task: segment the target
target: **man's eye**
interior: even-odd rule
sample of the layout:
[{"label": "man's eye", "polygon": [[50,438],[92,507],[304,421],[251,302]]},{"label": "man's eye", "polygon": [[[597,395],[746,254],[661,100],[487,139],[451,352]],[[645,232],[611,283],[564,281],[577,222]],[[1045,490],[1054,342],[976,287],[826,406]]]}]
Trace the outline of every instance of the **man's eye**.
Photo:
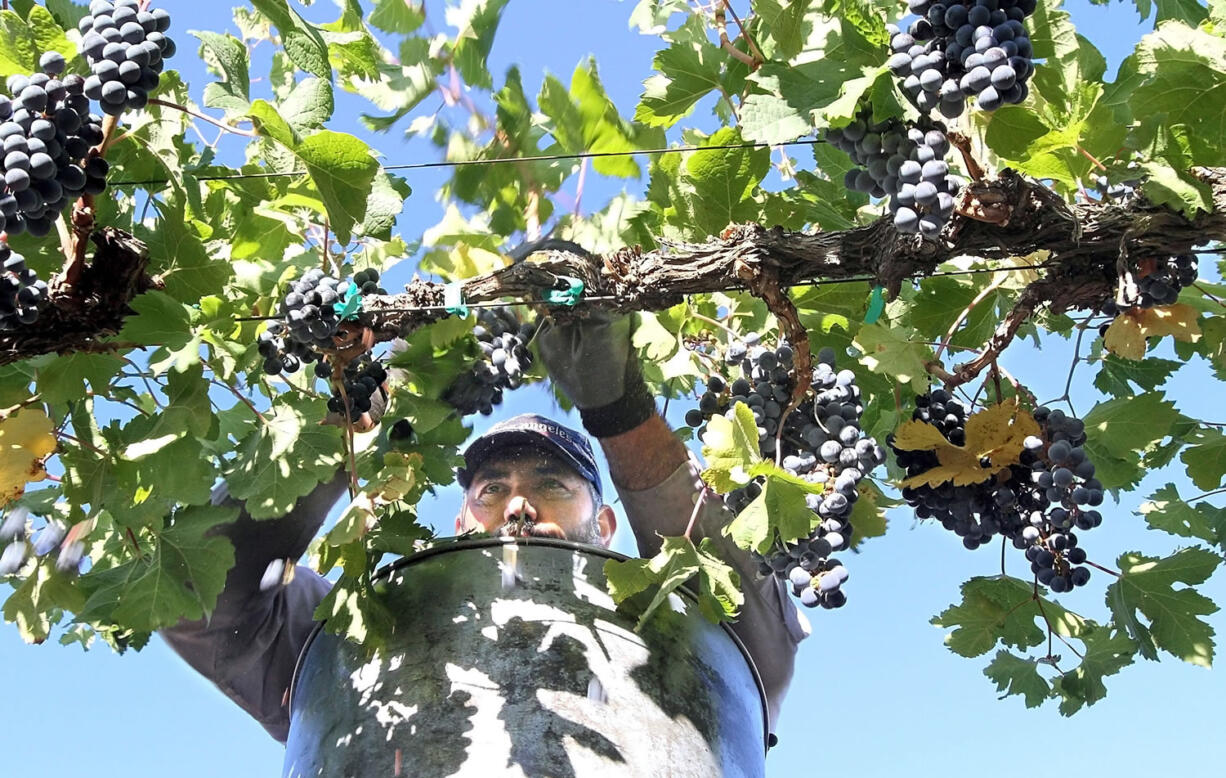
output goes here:
[{"label": "man's eye", "polygon": [[482,487],[480,493],[483,495],[490,494],[494,494],[501,490],[501,485],[493,483],[491,484],[487,484]]}]

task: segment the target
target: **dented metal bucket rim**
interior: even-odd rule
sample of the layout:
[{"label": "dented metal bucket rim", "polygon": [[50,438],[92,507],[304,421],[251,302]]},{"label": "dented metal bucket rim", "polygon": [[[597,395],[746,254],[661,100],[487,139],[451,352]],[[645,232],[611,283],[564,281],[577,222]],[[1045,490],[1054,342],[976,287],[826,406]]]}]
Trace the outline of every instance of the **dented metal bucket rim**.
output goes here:
[{"label": "dented metal bucket rim", "polygon": [[[433,546],[385,565],[376,572],[372,580],[388,578],[396,571],[435,556],[461,551],[510,546],[543,546],[575,551],[616,561],[629,561],[630,557],[603,547],[567,540],[539,537],[488,537],[473,539],[438,538]],[[769,750],[769,712],[765,690],[759,671],[744,644],[727,623],[718,623],[719,627],[737,648],[745,661],[759,693],[762,709],[764,751]],[[307,654],[325,625],[326,620],[317,623],[302,648],[297,658],[289,690],[289,716],[292,721],[296,686]],[[697,606],[697,596],[684,585],[674,590]]]}]

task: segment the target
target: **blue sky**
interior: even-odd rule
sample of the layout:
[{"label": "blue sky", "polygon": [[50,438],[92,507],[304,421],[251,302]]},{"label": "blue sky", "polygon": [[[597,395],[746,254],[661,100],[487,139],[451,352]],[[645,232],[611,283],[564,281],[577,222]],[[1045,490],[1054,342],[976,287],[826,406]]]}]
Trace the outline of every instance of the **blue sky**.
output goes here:
[{"label": "blue sky", "polygon": [[[999,702],[981,670],[987,659],[966,660],[949,653],[929,619],[958,598],[958,586],[967,577],[999,570],[995,552],[970,553],[937,526],[917,525],[906,511],[895,511],[888,534],[865,545],[864,553],[850,558],[849,604],[839,611],[808,612],[815,630],[798,655],[796,677],[780,719],[780,745],[767,760],[770,776],[822,772],[860,776],[959,776],[985,773],[1000,778],[1050,772],[1127,777],[1162,771],[1192,778],[1221,775],[1219,740],[1226,686],[1222,673],[1193,667],[1172,659],[1130,667],[1108,680],[1108,699],[1068,720],[1049,707],[1028,712],[1017,697]],[[86,653],[75,647],[25,646],[10,625],[0,628],[0,776],[92,774],[103,776],[262,776],[279,774],[283,750],[260,727],[156,640],[146,651],[117,658],[104,647]],[[610,0],[512,0],[490,59],[496,77],[513,61],[520,65],[528,93],[533,94],[545,69],[564,78],[590,53],[596,56],[604,84],[624,113],[631,113],[649,69],[655,40],[641,37],[625,25],[633,3]],[[1133,512],[1145,495],[1177,474],[1156,473],[1119,505],[1109,505],[1104,526],[1084,539],[1095,559],[1112,560],[1124,550],[1171,551],[1175,540],[1146,530]],[[1080,0],[1069,5],[1080,28],[1115,65],[1145,31],[1131,3],[1095,9]],[[180,52],[176,62],[198,98],[206,80],[185,30],[226,28],[230,3],[170,1],[158,4],[171,11]],[[1072,344],[1056,339],[1042,352],[1011,349],[1005,365],[1045,398],[1061,394],[1067,362]],[[1192,364],[1167,389],[1189,416],[1221,421],[1220,406],[1201,390],[1206,372]],[[417,236],[441,211],[431,197],[442,174],[425,172],[410,177],[415,193],[399,227],[406,236]],[[1102,574],[1085,587],[1061,600],[1087,617],[1104,617]],[[554,413],[551,399],[540,389],[525,389],[480,426],[525,409]],[[385,136],[372,141],[393,163],[426,160],[428,149]],[[446,489],[433,507],[436,526],[448,533],[458,499],[454,489]],[[616,189],[589,186],[584,202],[593,208]],[[1226,600],[1220,575],[1203,589],[1220,603]],[[329,17],[332,7],[320,1],[311,18]],[[614,548],[630,552],[630,534],[623,531]],[[1090,394],[1074,398],[1083,414],[1093,403]],[[387,286],[409,279],[407,268],[391,277]],[[338,118],[336,129],[357,131],[351,122]],[[675,403],[669,417],[677,424],[681,411]],[[1009,572],[1024,572],[1015,560]]]}]

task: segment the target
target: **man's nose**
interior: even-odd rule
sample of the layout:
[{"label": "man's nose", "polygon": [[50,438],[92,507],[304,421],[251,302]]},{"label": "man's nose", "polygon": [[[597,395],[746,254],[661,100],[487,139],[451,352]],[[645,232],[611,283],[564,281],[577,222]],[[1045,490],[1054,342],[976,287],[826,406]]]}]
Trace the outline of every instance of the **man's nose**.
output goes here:
[{"label": "man's nose", "polygon": [[537,511],[525,494],[515,489],[506,504],[504,511],[504,522],[518,521],[526,519],[533,521],[537,518]]}]

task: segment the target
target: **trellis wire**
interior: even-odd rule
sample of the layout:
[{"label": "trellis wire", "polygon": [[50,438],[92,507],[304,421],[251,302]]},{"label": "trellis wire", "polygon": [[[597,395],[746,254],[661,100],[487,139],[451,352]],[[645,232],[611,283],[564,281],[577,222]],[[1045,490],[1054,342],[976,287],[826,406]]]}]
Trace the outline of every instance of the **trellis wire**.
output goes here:
[{"label": "trellis wire", "polygon": [[[561,161],[645,155],[657,155],[692,152],[784,147],[804,145],[811,146],[826,143],[820,139],[787,141],[778,143],[750,142],[709,146],[695,146],[691,145],[675,147],[616,151],[592,151],[561,154],[491,159],[442,161],[407,163],[379,166],[383,172],[414,170],[547,161]],[[307,170],[295,170],[225,175],[191,176],[194,181],[219,181],[295,177],[309,174]],[[110,187],[145,187],[157,184],[168,184],[172,180],[168,178],[137,181],[108,182]]]}]

